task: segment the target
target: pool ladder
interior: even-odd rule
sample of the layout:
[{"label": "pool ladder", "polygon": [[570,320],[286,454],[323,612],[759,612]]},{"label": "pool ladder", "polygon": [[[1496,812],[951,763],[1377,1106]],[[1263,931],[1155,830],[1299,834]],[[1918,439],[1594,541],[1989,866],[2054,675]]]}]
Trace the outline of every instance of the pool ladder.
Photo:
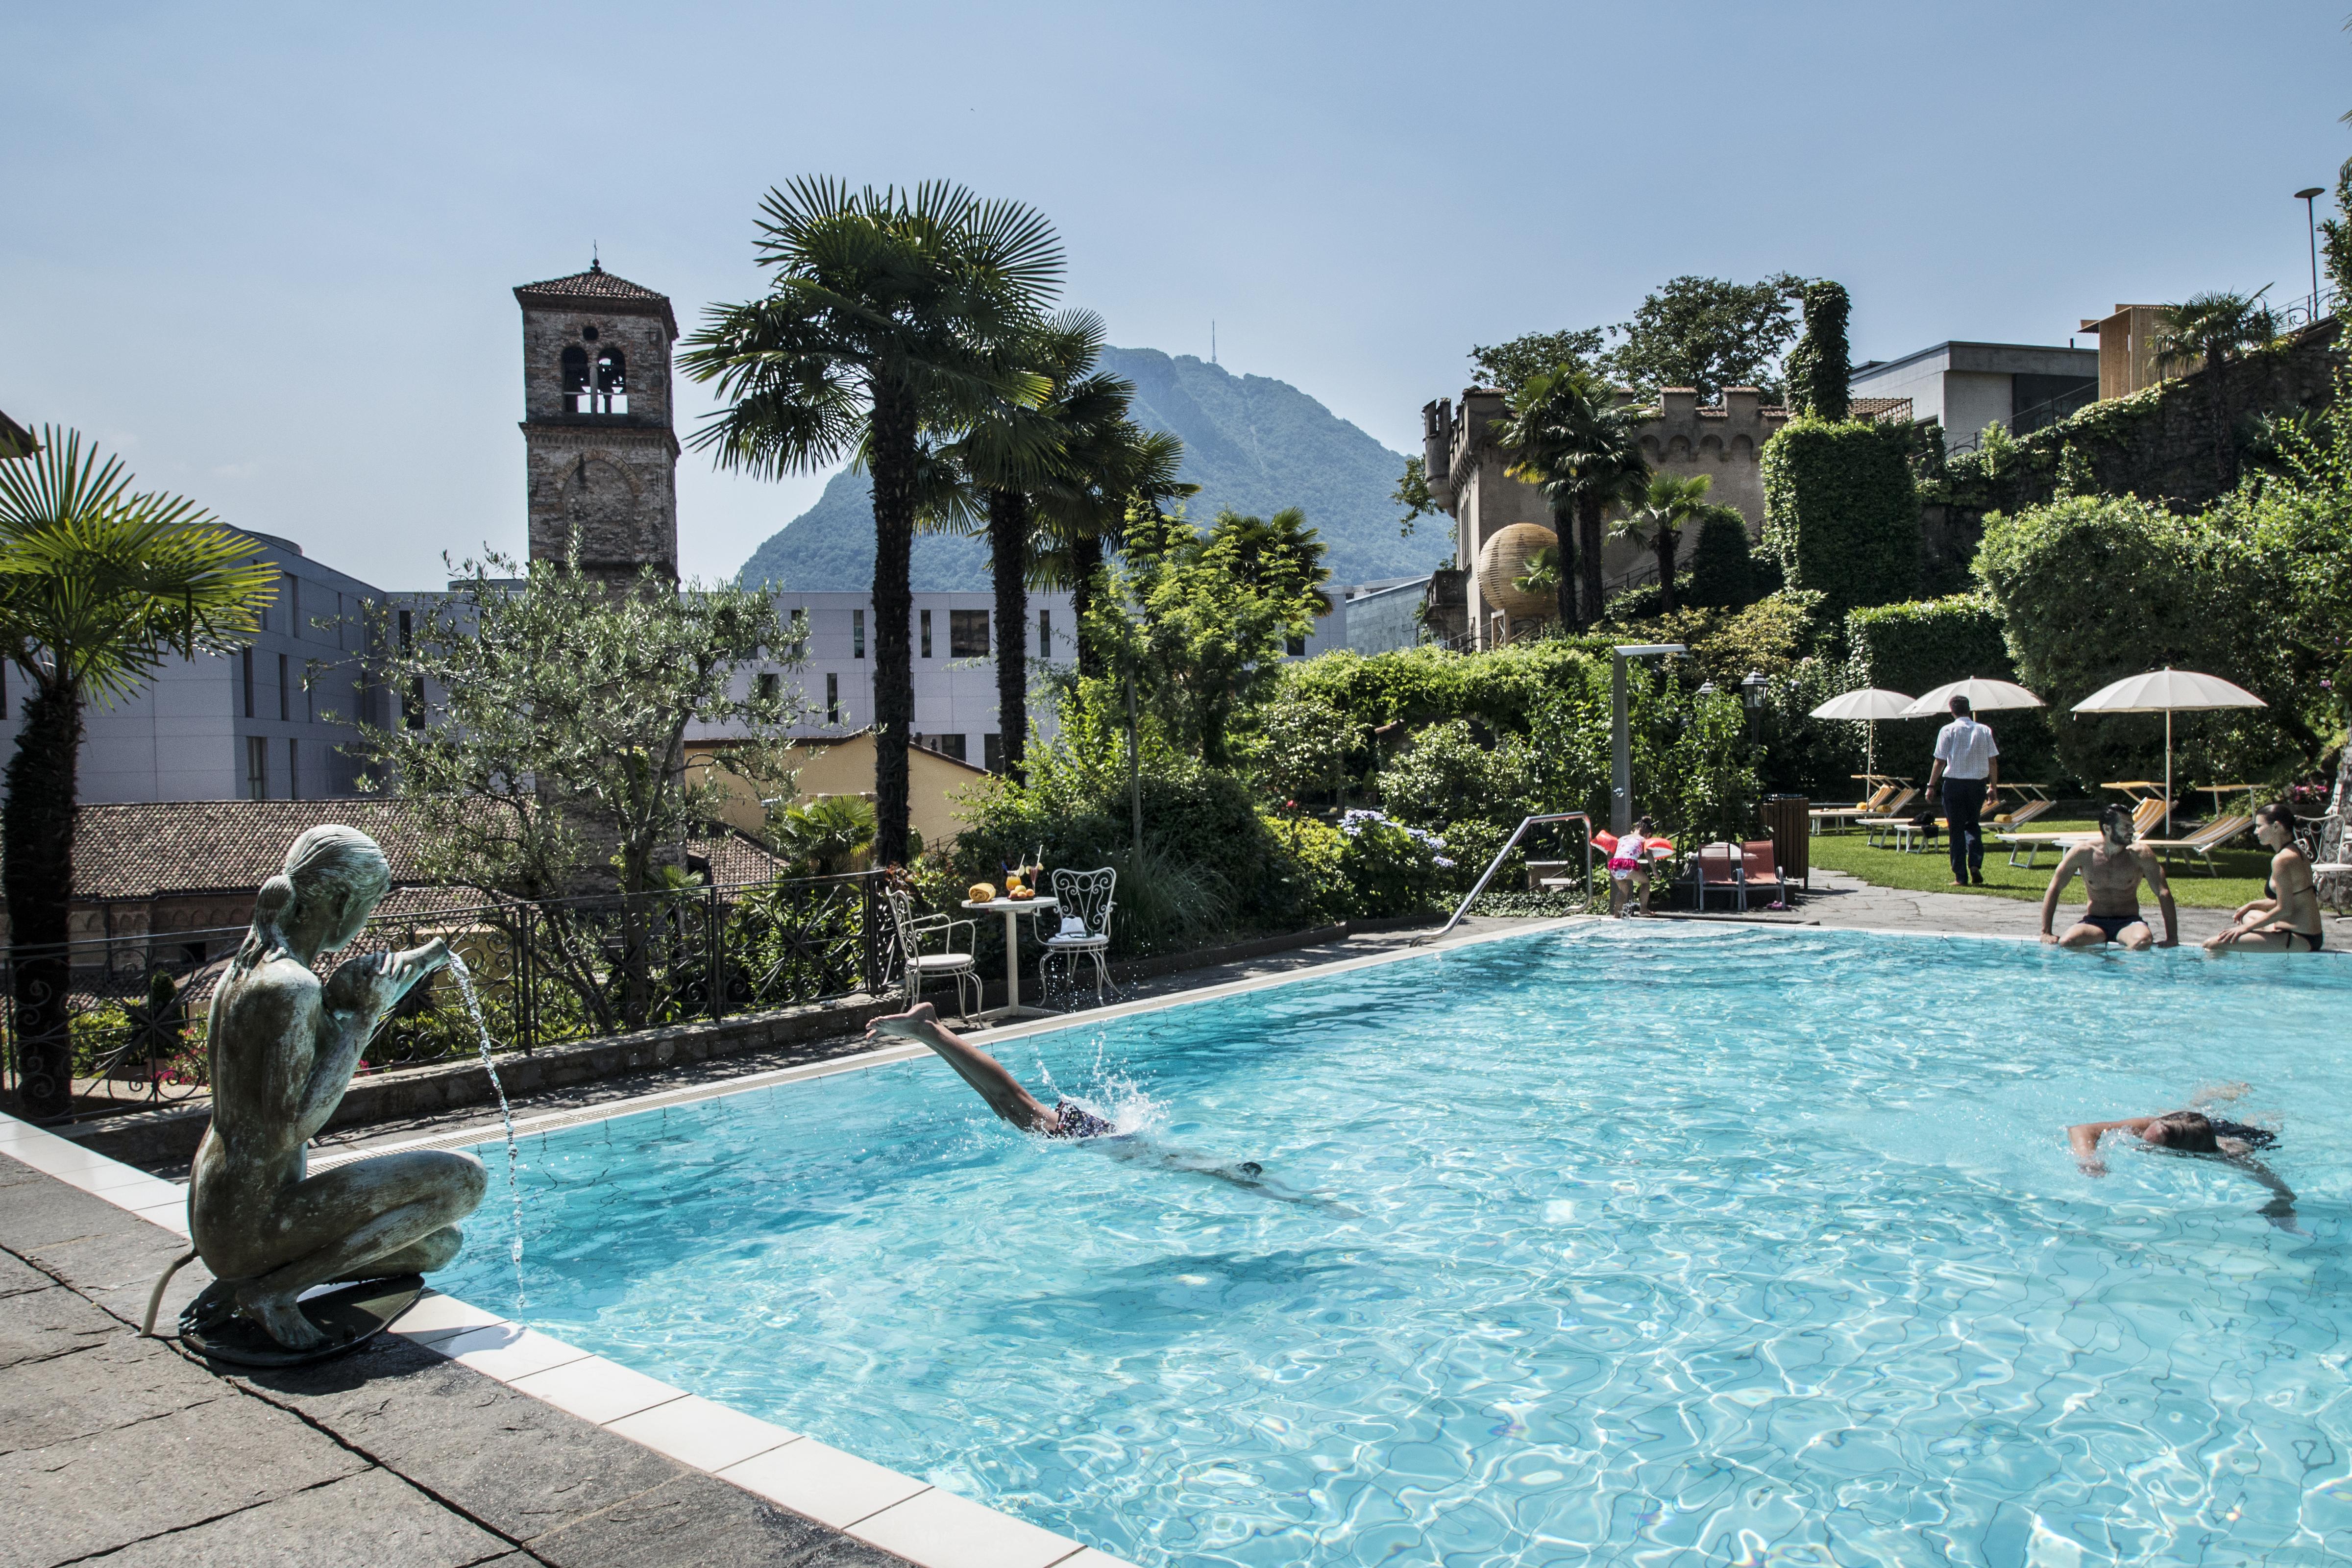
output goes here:
[{"label": "pool ladder", "polygon": [[1448,934],[1463,918],[1530,826],[1550,823],[1571,821],[1582,823],[1585,828],[1584,851],[1587,895],[1591,897],[1592,868],[1591,823],[1588,814],[1580,811],[1526,816],[1520,823],[1441,930],[1427,937],[1415,939],[1416,943],[1433,942]]}]

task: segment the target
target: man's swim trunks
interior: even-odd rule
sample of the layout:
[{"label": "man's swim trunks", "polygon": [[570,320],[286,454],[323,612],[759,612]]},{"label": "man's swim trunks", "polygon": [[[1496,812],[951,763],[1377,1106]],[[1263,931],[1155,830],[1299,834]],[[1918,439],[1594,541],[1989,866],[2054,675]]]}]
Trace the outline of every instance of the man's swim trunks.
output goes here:
[{"label": "man's swim trunks", "polygon": [[1112,1124],[1067,1099],[1060,1099],[1055,1108],[1059,1128],[1046,1136],[1063,1139],[1087,1139],[1114,1133],[1115,1129]]},{"label": "man's swim trunks", "polygon": [[2082,922],[2097,928],[2103,931],[2106,940],[2111,942],[2119,941],[2119,933],[2129,926],[2144,923],[2144,917],[2137,914],[2126,917],[2105,916],[2087,913],[2082,917]]}]

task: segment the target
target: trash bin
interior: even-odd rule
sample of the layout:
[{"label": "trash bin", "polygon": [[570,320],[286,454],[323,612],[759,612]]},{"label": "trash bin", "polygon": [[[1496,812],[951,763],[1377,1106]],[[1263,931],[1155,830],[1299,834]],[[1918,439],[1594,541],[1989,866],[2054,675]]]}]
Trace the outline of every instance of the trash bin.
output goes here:
[{"label": "trash bin", "polygon": [[1766,829],[1774,845],[1775,858],[1784,876],[1796,879],[1801,886],[1810,889],[1810,798],[1802,795],[1778,795],[1766,797],[1762,808]]}]

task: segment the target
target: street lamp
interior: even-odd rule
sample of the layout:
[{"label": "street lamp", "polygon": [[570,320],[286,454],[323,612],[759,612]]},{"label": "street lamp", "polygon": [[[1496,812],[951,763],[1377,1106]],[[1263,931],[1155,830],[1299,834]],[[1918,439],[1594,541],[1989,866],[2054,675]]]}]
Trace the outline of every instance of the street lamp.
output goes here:
[{"label": "street lamp", "polygon": [[1767,678],[1759,671],[1751,670],[1739,683],[1743,703],[1747,711],[1749,738],[1753,741],[1769,683]]},{"label": "street lamp", "polygon": [[2315,199],[2324,193],[2324,187],[2311,187],[2295,193],[2295,199],[2305,200],[2306,205],[2307,230],[2310,238],[2312,289],[2311,320],[2315,322],[2319,317],[2319,289],[2316,260],[2315,228]]},{"label": "street lamp", "polygon": [[1628,658],[1677,655],[1686,651],[1684,644],[1662,644],[1654,645],[1619,645],[1612,648],[1612,833],[1622,837],[1632,826],[1630,750],[1626,671]]}]

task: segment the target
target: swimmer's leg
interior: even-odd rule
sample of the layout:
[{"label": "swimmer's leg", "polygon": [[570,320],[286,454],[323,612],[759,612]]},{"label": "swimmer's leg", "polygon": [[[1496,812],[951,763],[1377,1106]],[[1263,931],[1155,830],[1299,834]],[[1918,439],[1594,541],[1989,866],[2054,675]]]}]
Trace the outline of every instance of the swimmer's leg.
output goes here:
[{"label": "swimmer's leg", "polygon": [[2103,928],[2084,922],[2074,925],[2059,938],[2059,945],[2074,951],[2095,951],[2106,945],[2108,938]]},{"label": "swimmer's leg", "polygon": [[1057,1114],[1040,1105],[997,1060],[965,1042],[939,1022],[936,1010],[929,1003],[919,1003],[905,1013],[877,1018],[869,1024],[868,1042],[883,1037],[905,1038],[925,1045],[940,1056],[977,1092],[999,1118],[1026,1131],[1052,1132],[1060,1129]]}]

